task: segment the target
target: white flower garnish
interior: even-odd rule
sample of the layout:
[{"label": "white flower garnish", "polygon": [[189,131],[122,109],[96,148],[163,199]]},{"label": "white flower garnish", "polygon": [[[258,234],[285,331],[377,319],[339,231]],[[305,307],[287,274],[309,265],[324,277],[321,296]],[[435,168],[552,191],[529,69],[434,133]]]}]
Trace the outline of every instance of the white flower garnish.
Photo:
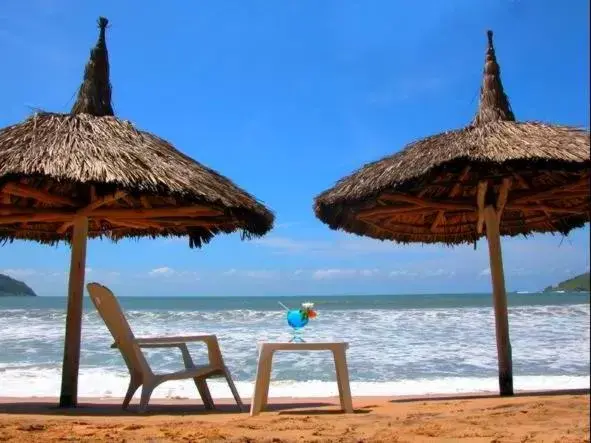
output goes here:
[{"label": "white flower garnish", "polygon": [[302,308],[306,309],[310,309],[314,307],[314,303],[310,302],[305,302],[301,304]]}]

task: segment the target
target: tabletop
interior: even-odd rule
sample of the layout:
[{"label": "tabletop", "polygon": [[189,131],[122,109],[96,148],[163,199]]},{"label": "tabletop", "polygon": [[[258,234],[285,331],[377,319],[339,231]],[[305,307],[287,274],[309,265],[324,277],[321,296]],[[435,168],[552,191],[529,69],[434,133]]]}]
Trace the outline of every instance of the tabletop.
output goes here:
[{"label": "tabletop", "polygon": [[322,350],[347,349],[349,345],[347,342],[258,342],[257,345],[258,349],[264,348],[268,350],[282,350],[305,351]]}]

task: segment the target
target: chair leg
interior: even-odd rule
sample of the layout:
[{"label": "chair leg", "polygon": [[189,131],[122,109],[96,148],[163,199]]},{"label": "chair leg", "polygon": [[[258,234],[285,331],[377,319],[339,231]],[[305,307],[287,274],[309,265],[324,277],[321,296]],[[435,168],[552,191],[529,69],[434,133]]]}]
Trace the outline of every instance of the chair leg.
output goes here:
[{"label": "chair leg", "polygon": [[142,389],[140,401],[140,406],[139,408],[140,412],[145,412],[147,408],[153,389],[154,390],[155,386],[153,385],[149,385],[143,384]]},{"label": "chair leg", "polygon": [[204,405],[207,410],[212,410],[215,406],[212,398],[207,383],[205,379],[200,377],[195,377],[194,381],[201,397]]},{"label": "chair leg", "polygon": [[137,381],[132,378],[130,381],[128,389],[123,402],[122,407],[123,409],[127,409],[129,405],[129,404],[138,388],[141,386],[141,383],[137,383]]},{"label": "chair leg", "polygon": [[233,380],[230,372],[226,367],[224,370],[224,374],[231,391],[236,402],[241,412],[242,410],[243,412],[243,403],[238,392]]}]

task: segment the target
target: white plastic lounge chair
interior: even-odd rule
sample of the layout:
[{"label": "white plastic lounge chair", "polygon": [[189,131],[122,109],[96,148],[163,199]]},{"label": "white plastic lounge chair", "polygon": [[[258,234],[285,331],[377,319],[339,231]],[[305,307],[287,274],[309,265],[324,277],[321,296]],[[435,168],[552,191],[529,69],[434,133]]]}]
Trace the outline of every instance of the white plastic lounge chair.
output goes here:
[{"label": "white plastic lounge chair", "polygon": [[[116,342],[110,347],[119,349],[129,370],[131,379],[123,404],[123,409],[127,408],[135,392],[141,385],[140,412],[146,410],[152,391],[164,381],[192,378],[195,383],[206,409],[214,409],[214,404],[205,379],[215,377],[225,377],[235,400],[242,412],[243,404],[228,370],[224,363],[216,335],[209,335],[166,337],[136,338],[133,333],[116,298],[109,289],[97,283],[89,283],[87,286],[91,299]],[[164,374],[157,374],[152,371],[143,353],[141,348],[160,348],[163,347],[178,347],[181,351],[185,369],[176,372]],[[209,364],[198,366],[194,364],[186,344],[190,342],[204,342],[207,346]]]}]

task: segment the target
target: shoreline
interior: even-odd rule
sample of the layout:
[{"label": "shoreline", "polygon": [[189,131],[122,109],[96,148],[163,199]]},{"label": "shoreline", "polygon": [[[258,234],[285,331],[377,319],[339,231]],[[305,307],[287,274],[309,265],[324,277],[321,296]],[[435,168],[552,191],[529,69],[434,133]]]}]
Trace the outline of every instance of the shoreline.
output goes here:
[{"label": "shoreline", "polygon": [[[496,395],[498,391],[498,376],[484,378],[462,377],[452,377],[436,379],[403,379],[388,381],[350,381],[351,394],[355,397],[406,397],[404,398],[462,395]],[[44,399],[56,397],[60,389],[55,380],[59,380],[59,373],[41,375],[30,370],[15,377],[15,370],[8,370],[3,373],[0,398],[32,398]],[[78,398],[83,399],[117,400],[124,397],[130,375],[105,371],[89,373],[82,370]],[[329,398],[338,396],[338,389],[335,380],[271,380],[269,396],[273,398]],[[591,375],[522,376],[518,375],[514,379],[515,393],[532,393],[556,390],[567,391],[575,391],[591,387]],[[191,380],[169,381],[155,389],[151,397],[153,401],[169,399],[184,400],[196,399],[197,393],[194,384]],[[233,397],[225,381],[213,379],[208,383],[213,398],[224,399]],[[242,398],[250,398],[254,388],[254,380],[234,381]],[[37,383],[23,385],[21,380],[36,377]]]},{"label": "shoreline", "polygon": [[[406,401],[480,399],[497,398],[512,398],[566,395],[591,395],[591,388],[577,388],[575,389],[540,390],[515,390],[514,397],[501,397],[497,392],[479,392],[445,393],[410,395],[369,395],[353,396],[353,400],[361,402],[374,401]],[[292,397],[288,396],[274,397],[269,396],[269,402],[281,404],[290,403],[296,404],[314,402],[324,402],[338,404],[339,396],[299,397]],[[0,396],[0,406],[9,403],[26,403],[30,402],[46,404],[58,403],[59,398],[55,396]],[[194,397],[151,398],[150,404],[160,405],[177,404],[191,404],[198,405],[202,404],[196,392]],[[113,396],[89,396],[78,396],[78,403],[122,404],[123,397]],[[234,399],[230,397],[215,397],[214,402],[222,404],[234,404]],[[139,394],[136,393],[131,403],[132,406],[138,403]],[[252,396],[242,396],[242,400],[246,403],[250,402]]]}]

